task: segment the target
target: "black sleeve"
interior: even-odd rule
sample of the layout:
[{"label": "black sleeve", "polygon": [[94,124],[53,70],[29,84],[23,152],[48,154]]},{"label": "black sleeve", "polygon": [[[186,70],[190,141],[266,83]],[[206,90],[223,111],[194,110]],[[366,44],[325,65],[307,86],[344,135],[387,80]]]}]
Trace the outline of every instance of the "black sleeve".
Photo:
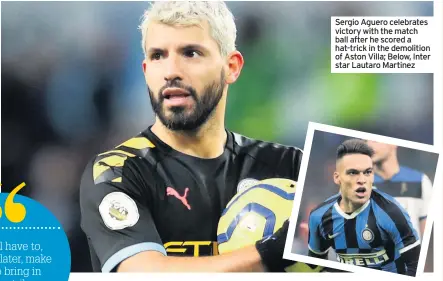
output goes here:
[{"label": "black sleeve", "polygon": [[421,247],[422,246],[418,245],[401,254],[401,259],[404,263],[405,264],[406,274],[409,276],[416,276],[417,267],[420,253]]},{"label": "black sleeve", "polygon": [[258,159],[262,162],[266,163],[272,169],[275,171],[275,177],[289,178],[294,181],[298,181],[303,151],[295,147],[289,146],[274,145],[268,147],[259,152],[262,154],[251,154],[254,158]]},{"label": "black sleeve", "polygon": [[303,154],[302,150],[301,150],[297,148],[292,148],[294,149],[293,160],[292,162],[294,166],[293,167],[293,179],[298,182],[299,175],[302,158]]},{"label": "black sleeve", "polygon": [[[308,255],[308,256],[316,258],[324,259],[328,259],[328,253],[327,253],[320,255],[313,252],[309,250]],[[327,267],[323,268],[321,272],[347,272],[342,270],[331,268],[325,268]]]},{"label": "black sleeve", "polygon": [[110,272],[115,270],[122,261],[142,251],[157,251],[166,255],[166,253],[152,217],[147,198],[146,185],[136,173],[132,172],[136,168],[131,168],[130,161],[118,155],[110,155],[97,161],[88,164],[81,180],[80,192],[81,226],[88,238],[91,252],[97,256],[92,259],[98,259],[99,263],[94,271]]}]

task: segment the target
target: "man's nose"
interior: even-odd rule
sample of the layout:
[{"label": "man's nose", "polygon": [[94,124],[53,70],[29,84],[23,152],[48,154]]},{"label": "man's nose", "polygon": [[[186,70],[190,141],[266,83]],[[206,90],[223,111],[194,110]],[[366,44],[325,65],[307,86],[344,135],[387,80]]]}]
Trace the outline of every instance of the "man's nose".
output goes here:
[{"label": "man's nose", "polygon": [[358,184],[365,184],[367,180],[367,178],[361,173],[360,173],[357,180]]},{"label": "man's nose", "polygon": [[183,75],[181,63],[179,57],[176,55],[171,55],[165,60],[166,65],[166,69],[165,78],[164,76],[165,81],[171,81],[177,79],[177,80],[181,80],[183,79]]}]

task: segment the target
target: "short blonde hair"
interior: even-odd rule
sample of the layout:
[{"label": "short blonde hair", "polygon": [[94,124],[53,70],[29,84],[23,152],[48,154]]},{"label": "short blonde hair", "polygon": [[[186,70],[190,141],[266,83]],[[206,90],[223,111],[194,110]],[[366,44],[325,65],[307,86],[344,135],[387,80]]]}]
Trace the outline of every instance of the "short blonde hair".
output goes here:
[{"label": "short blonde hair", "polygon": [[149,24],[154,21],[169,25],[185,27],[186,26],[201,26],[201,21],[207,21],[209,25],[211,35],[219,46],[221,55],[225,56],[236,49],[235,43],[236,39],[236,27],[233,16],[224,2],[220,1],[161,1],[153,3],[150,8],[144,13],[141,25],[139,27],[142,34],[142,49],[146,58],[146,37]]}]

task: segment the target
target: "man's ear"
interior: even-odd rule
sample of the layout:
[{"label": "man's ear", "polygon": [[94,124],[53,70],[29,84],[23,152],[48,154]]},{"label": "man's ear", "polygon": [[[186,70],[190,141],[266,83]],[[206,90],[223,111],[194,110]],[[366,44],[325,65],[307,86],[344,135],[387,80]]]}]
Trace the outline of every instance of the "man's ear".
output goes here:
[{"label": "man's ear", "polygon": [[144,74],[146,74],[146,69],[147,63],[146,65],[146,60],[143,60],[142,65],[142,69]]},{"label": "man's ear", "polygon": [[235,51],[228,55],[227,60],[227,69],[225,79],[225,83],[227,84],[231,84],[237,81],[238,78],[241,72],[242,68],[244,64],[244,59],[242,55],[239,51]]},{"label": "man's ear", "polygon": [[334,182],[336,185],[340,185],[341,183],[339,176],[339,174],[336,170],[333,175]]}]

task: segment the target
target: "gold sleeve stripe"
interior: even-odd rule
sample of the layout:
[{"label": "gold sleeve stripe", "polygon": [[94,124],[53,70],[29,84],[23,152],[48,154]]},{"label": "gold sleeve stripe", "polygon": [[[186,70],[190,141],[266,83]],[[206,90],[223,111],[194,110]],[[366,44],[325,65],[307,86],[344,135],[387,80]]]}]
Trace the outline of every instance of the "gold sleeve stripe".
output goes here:
[{"label": "gold sleeve stripe", "polygon": [[127,158],[126,156],[115,155],[111,155],[111,156],[106,157],[98,161],[98,163],[102,162],[110,166],[115,167],[122,167],[124,162]]},{"label": "gold sleeve stripe", "polygon": [[133,138],[125,142],[117,147],[124,146],[131,148],[137,149],[152,148],[156,146],[150,141],[144,137],[135,137],[137,138]]},{"label": "gold sleeve stripe", "polygon": [[95,181],[97,178],[111,167],[122,167],[124,163],[124,161],[128,158],[125,156],[116,155],[113,155],[106,157],[96,162],[93,166],[93,176]]},{"label": "gold sleeve stripe", "polygon": [[114,179],[113,178],[112,182],[120,182],[121,184],[122,180],[122,177],[119,177]]},{"label": "gold sleeve stripe", "polygon": [[94,181],[101,175],[110,168],[107,166],[100,165],[99,162],[98,162],[93,165],[93,175]]},{"label": "gold sleeve stripe", "polygon": [[108,154],[112,154],[117,153],[126,155],[130,157],[135,157],[135,155],[131,153],[121,150],[112,150],[105,152],[98,155],[98,156],[102,156]]},{"label": "gold sleeve stripe", "polygon": [[[142,155],[144,149],[150,148],[154,148],[155,146],[153,143],[144,137],[136,137],[126,141],[118,146],[114,149],[97,155],[103,157],[102,159],[96,161],[93,166],[93,176],[95,184],[102,182],[115,182],[122,183],[121,171],[117,173],[118,169],[114,171],[116,173],[106,172],[113,167],[117,167],[119,168],[124,166],[124,162],[129,158],[135,157],[139,154]],[[136,152],[132,153],[125,151],[125,147],[130,148],[137,150],[140,150],[140,153]],[[105,175],[104,173],[110,173]]]}]

